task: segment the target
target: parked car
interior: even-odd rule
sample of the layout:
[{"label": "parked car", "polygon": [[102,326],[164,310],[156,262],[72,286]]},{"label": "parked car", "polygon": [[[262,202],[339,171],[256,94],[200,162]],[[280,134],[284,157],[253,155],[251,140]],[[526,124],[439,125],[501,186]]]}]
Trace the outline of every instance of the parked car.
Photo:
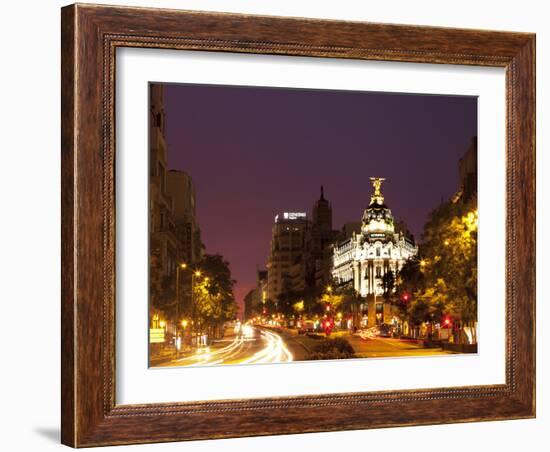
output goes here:
[{"label": "parked car", "polygon": [[370,339],[375,337],[379,335],[379,331],[378,327],[375,326],[370,328],[358,330],[356,334],[360,336],[363,339]]},{"label": "parked car", "polygon": [[298,334],[303,334],[312,333],[315,331],[314,322],[310,321],[306,321],[302,322],[300,327],[298,330]]},{"label": "parked car", "polygon": [[363,339],[370,339],[378,337],[386,338],[393,337],[394,328],[392,325],[384,324],[379,325],[375,326],[365,329],[358,330],[356,334],[360,336]]},{"label": "parked car", "polygon": [[378,336],[381,337],[387,338],[392,337],[393,329],[394,328],[390,325],[386,324],[382,324],[377,328],[379,328],[379,332]]}]

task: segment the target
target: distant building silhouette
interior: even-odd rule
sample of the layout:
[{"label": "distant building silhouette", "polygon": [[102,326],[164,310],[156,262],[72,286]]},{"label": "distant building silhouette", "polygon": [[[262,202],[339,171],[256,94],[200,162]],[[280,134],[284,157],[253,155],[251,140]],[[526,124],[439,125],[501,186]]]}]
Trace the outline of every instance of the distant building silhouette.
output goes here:
[{"label": "distant building silhouette", "polygon": [[247,293],[244,299],[244,319],[246,320],[263,313],[263,309],[264,305],[267,300],[267,294],[268,272],[265,270],[259,270],[257,273],[257,282],[256,287]]},{"label": "distant building silhouette", "polygon": [[477,146],[477,137],[473,137],[469,147],[465,154],[459,161],[460,194],[461,200],[465,203],[470,201],[477,196],[478,185],[477,180],[478,169]]},{"label": "distant building silhouette", "polygon": [[303,290],[305,282],[305,275],[306,271],[305,258],[306,244],[311,224],[305,212],[286,212],[276,215],[272,231],[272,236],[270,246],[270,252],[267,264],[268,277],[267,294],[268,299],[272,301],[278,300],[281,294],[286,292]]},{"label": "distant building silhouette", "polygon": [[312,211],[312,224],[308,235],[306,247],[306,284],[316,288],[321,289],[331,282],[332,255],[330,247],[339,232],[333,230],[332,223],[332,208],[329,202],[324,195],[324,187],[321,186],[320,193],[320,197],[313,206]]}]

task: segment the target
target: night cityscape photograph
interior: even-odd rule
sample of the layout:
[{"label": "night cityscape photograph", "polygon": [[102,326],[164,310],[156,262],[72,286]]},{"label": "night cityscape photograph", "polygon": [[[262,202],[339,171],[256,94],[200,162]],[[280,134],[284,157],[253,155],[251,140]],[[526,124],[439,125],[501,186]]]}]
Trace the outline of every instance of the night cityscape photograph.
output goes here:
[{"label": "night cityscape photograph", "polygon": [[478,353],[477,258],[477,97],[459,96],[214,85],[149,83],[149,367],[232,365],[344,359],[410,357]]}]

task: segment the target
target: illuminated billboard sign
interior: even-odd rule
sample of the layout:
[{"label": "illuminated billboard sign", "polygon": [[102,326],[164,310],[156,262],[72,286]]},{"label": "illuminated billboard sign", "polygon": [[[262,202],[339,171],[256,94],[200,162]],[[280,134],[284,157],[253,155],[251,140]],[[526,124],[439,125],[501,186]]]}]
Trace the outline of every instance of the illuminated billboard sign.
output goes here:
[{"label": "illuminated billboard sign", "polygon": [[[293,220],[306,219],[308,215],[304,212],[284,212],[282,215],[282,219],[287,220]],[[278,214],[275,217],[275,222],[279,222],[278,221],[280,217]]]},{"label": "illuminated billboard sign", "polygon": [[165,341],[165,332],[164,328],[150,328],[150,343],[164,343]]},{"label": "illuminated billboard sign", "polygon": [[284,212],[283,214],[283,218],[286,219],[292,220],[301,219],[305,219],[306,217],[306,213],[304,212]]}]

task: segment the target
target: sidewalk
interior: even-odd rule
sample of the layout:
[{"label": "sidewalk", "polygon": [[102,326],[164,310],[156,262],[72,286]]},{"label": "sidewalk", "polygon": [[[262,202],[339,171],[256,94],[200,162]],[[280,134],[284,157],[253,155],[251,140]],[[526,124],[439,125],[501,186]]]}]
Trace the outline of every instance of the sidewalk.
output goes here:
[{"label": "sidewalk", "polygon": [[171,345],[167,345],[158,353],[150,354],[149,359],[149,367],[155,367],[170,361],[176,357],[175,348]]},{"label": "sidewalk", "polygon": [[[169,345],[165,345],[164,349],[160,351],[160,353],[151,354],[149,358],[150,360],[149,367],[154,367],[162,365],[171,361],[175,360],[176,355],[176,351],[173,345],[171,344]],[[181,348],[178,353],[178,360],[186,356],[190,356],[195,349],[189,345],[186,345]]]},{"label": "sidewalk", "polygon": [[[157,353],[150,355],[150,367],[154,367],[161,366],[175,360],[176,354],[175,347],[171,344],[169,345],[165,345],[164,349]],[[227,343],[232,341],[236,334],[230,331],[225,333],[224,337],[213,341],[208,347],[212,351],[224,347]],[[190,357],[197,351],[197,348],[190,345],[185,345],[178,351],[178,359]]]}]

